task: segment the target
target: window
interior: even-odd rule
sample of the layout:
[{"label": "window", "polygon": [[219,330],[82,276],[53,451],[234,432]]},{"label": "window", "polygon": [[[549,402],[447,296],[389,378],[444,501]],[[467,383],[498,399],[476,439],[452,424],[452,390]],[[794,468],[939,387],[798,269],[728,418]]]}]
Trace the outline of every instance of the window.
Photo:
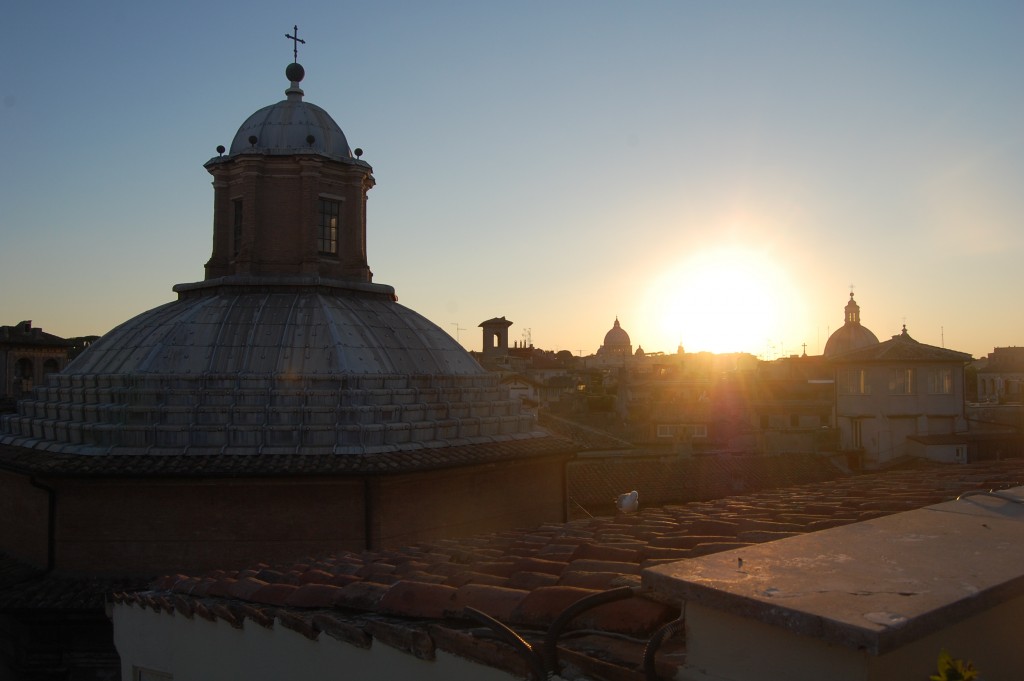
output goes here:
[{"label": "window", "polygon": [[934,368],[929,374],[929,392],[933,394],[952,394],[953,377],[951,368]]},{"label": "window", "polygon": [[657,437],[662,438],[678,437],[707,438],[707,424],[693,424],[681,425],[659,424],[657,427]]},{"label": "window", "polygon": [[338,251],[337,245],[340,208],[339,202],[321,198],[319,203],[318,250],[321,254],[336,255]]},{"label": "window", "polygon": [[25,380],[32,380],[34,377],[34,368],[32,359],[24,357],[21,357],[15,364],[15,377]]},{"label": "window", "polygon": [[914,368],[892,368],[889,383],[889,392],[892,394],[899,394],[908,395],[914,393]]},{"label": "window", "polygon": [[232,247],[233,257],[238,257],[240,250],[240,244],[242,236],[243,202],[241,198],[232,200],[233,208],[233,228]]},{"label": "window", "polygon": [[842,376],[841,387],[845,394],[857,394],[864,395],[871,394],[870,385],[867,379],[867,371],[862,368],[852,368],[847,370]]}]

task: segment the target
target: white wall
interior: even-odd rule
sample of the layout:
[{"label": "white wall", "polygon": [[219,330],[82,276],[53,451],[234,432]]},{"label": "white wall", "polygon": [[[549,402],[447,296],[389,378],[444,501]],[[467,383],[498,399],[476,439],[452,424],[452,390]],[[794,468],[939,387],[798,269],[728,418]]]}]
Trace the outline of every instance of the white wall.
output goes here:
[{"label": "white wall", "polygon": [[447,681],[466,679],[477,681],[514,681],[517,677],[438,650],[434,661],[425,661],[376,641],[368,651],[334,639],[323,633],[316,642],[277,623],[269,630],[247,619],[242,629],[236,629],[222,620],[212,622],[197,615],[191,619],[176,613],[157,612],[134,605],[116,604],[113,610],[114,643],[122,658],[122,681],[134,681],[133,670],[142,669],[170,674],[176,681],[280,681],[284,679],[300,679],[307,681],[350,679],[362,681],[388,680]]}]

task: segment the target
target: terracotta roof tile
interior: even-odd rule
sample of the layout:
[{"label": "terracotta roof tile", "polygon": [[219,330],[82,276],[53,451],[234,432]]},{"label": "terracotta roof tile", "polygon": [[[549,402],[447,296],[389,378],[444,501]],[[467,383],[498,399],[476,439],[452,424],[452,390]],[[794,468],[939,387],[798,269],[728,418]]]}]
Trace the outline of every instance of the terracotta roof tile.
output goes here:
[{"label": "terracotta roof tile", "polygon": [[432,624],[427,629],[437,648],[449,653],[478,660],[482,663],[508,672],[517,678],[529,678],[529,667],[524,657],[506,644],[496,639],[490,631],[485,629],[458,629]]},{"label": "terracotta roof tile", "polygon": [[513,574],[517,572],[532,572],[543,573],[553,575],[560,575],[566,567],[566,563],[538,558],[529,557],[517,560],[514,564],[514,570]]},{"label": "terracotta roof tile", "polygon": [[639,575],[624,575],[615,571],[597,572],[577,571],[569,570],[562,574],[557,584],[564,586],[571,586],[596,590],[606,590],[623,586],[634,586],[639,588],[641,583]]},{"label": "terracotta roof tile", "polygon": [[302,608],[331,608],[341,599],[342,587],[326,583],[307,583],[296,588],[286,596],[283,605]]},{"label": "terracotta roof tile", "polygon": [[568,586],[543,586],[530,592],[513,614],[512,621],[517,623],[546,628],[551,625],[564,610],[586,596],[593,595],[601,591]]},{"label": "terracotta roof tile", "polygon": [[581,542],[572,553],[572,559],[590,559],[606,561],[635,562],[641,562],[641,549],[630,546],[617,546],[605,544],[593,544]]},{"label": "terracotta roof tile", "polygon": [[262,608],[242,603],[238,605],[238,611],[246,618],[254,622],[264,628],[272,628],[274,621],[274,616],[266,610]]},{"label": "terracotta roof tile", "polygon": [[205,602],[201,601],[196,601],[194,604],[194,613],[210,621],[216,621],[217,616]]},{"label": "terracotta roof tile", "polygon": [[313,623],[312,618],[302,614],[286,610],[278,610],[276,614],[278,621],[287,628],[297,632],[312,640],[316,640],[319,635],[319,631]]},{"label": "terracotta roof tile", "polygon": [[428,660],[434,660],[436,655],[434,640],[425,628],[399,623],[395,623],[378,620],[371,620],[366,625],[366,631],[376,640],[413,655],[419,659]]},{"label": "terracotta roof tile", "polygon": [[215,615],[219,619],[223,620],[229,623],[232,627],[241,629],[243,626],[244,615],[235,613],[237,612],[230,606],[230,603],[216,602],[211,605],[209,609],[211,614]]},{"label": "terracotta roof tile", "polygon": [[527,590],[480,584],[467,584],[457,590],[452,612],[457,615],[466,607],[472,607],[500,621],[506,622],[511,621],[512,615],[528,594]]},{"label": "terracotta roof tile", "polygon": [[[559,659],[590,679],[642,681],[639,665],[644,641],[654,629],[678,616],[678,606],[658,601],[658,594],[639,590],[638,572],[653,564],[773,539],[796,531],[805,532],[957,497],[961,491],[1015,486],[1024,476],[1024,460],[953,467],[925,467],[849,477],[811,485],[657,508],[643,507],[636,515],[577,519],[563,525],[549,524],[524,532],[507,532],[387,550],[302,559],[295,565],[257,566],[238,572],[218,571],[201,578],[174,575],[153,583],[154,592],[143,592],[136,602],[130,593],[119,596],[123,602],[156,609],[223,619],[235,626],[245,619],[297,627],[312,638],[324,630],[335,638],[366,647],[374,639],[430,660],[435,647],[527,676],[525,661],[488,630],[464,615],[467,605],[498,619],[538,646],[546,629],[581,598],[625,585],[633,588],[631,597],[593,608],[576,617],[558,639]],[[660,647],[656,659],[662,677],[672,677],[682,658],[682,637],[676,637]],[[260,600],[263,590],[280,589],[278,597]]]},{"label": "terracotta roof tile", "polygon": [[641,571],[640,563],[609,561],[586,559],[579,559],[572,561],[569,565],[570,570],[578,572],[615,572],[627,575],[639,575]]},{"label": "terracotta roof tile", "polygon": [[324,613],[317,613],[312,615],[311,621],[317,629],[337,640],[354,645],[360,648],[369,649],[372,644],[372,636],[362,627],[338,617]]},{"label": "terracotta roof tile", "polygon": [[579,615],[573,621],[573,627],[608,632],[643,638],[648,638],[661,626],[679,617],[679,608],[640,597],[634,597],[598,606]]},{"label": "terracotta roof tile", "polygon": [[179,613],[190,619],[193,618],[195,611],[195,602],[176,593],[172,599],[175,612]]},{"label": "terracotta roof tile", "polygon": [[237,581],[236,579],[229,577],[223,577],[210,583],[207,589],[207,595],[215,597],[231,597],[231,588]]},{"label": "terracotta roof tile", "polygon": [[226,586],[224,595],[233,598],[245,600],[251,600],[251,596],[260,589],[267,586],[267,582],[250,577],[246,577],[242,579],[229,581]]},{"label": "terracotta roof tile", "polygon": [[499,586],[505,585],[509,583],[509,578],[497,575],[471,571],[464,569],[447,577],[443,583],[449,586],[458,587],[468,584],[481,584]]},{"label": "terracotta roof tile", "polygon": [[392,585],[385,593],[377,605],[377,611],[383,613],[418,618],[443,618],[446,612],[451,611],[457,588],[440,584],[431,584],[409,581],[399,581]]},{"label": "terracotta roof tile", "polygon": [[511,588],[522,589],[529,591],[545,586],[554,586],[558,584],[560,576],[548,573],[528,572],[516,572],[515,574],[507,580],[506,585]]},{"label": "terracotta roof tile", "polygon": [[516,572],[516,563],[510,560],[508,561],[494,561],[475,564],[475,571],[490,574],[502,577],[509,577]]},{"label": "terracotta roof tile", "polygon": [[365,611],[374,611],[381,599],[388,590],[387,586],[369,582],[355,582],[341,588],[336,602],[339,607]]}]

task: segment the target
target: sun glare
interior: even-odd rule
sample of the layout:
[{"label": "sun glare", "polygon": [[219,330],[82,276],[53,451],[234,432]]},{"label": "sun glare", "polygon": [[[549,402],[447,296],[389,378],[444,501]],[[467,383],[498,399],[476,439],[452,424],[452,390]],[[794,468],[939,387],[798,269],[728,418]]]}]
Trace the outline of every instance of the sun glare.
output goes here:
[{"label": "sun glare", "polygon": [[681,341],[687,352],[748,352],[768,359],[800,352],[799,347],[786,347],[786,338],[791,338],[802,308],[802,299],[783,266],[760,252],[734,246],[696,252],[663,275],[656,284],[656,289],[648,299],[652,305],[650,312],[659,337]]}]

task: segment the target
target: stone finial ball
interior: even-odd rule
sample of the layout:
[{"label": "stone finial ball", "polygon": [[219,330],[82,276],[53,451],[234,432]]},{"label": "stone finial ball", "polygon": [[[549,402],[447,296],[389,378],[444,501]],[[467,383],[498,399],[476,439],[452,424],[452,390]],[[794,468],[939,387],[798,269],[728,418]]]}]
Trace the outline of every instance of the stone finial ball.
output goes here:
[{"label": "stone finial ball", "polygon": [[293,62],[286,67],[286,77],[292,82],[301,82],[304,77],[304,69],[298,62]]}]

